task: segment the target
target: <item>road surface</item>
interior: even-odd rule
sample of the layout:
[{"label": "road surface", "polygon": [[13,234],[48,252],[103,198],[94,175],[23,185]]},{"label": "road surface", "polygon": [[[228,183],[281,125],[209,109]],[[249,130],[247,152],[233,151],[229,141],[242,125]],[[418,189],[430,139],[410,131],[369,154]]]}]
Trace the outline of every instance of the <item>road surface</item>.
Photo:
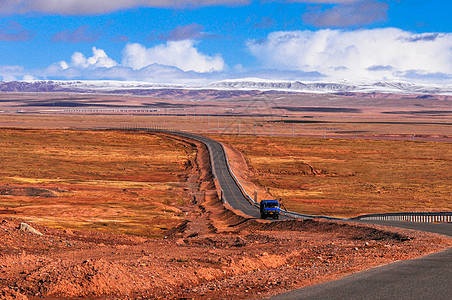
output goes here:
[{"label": "road surface", "polygon": [[[347,276],[341,279],[320,284],[296,290],[273,297],[272,300],[311,299],[405,299],[424,299],[447,300],[452,299],[452,247],[444,251],[426,256],[417,259],[402,261],[372,269]],[[403,222],[373,221],[372,223],[413,229],[437,233],[452,236],[452,224],[448,223],[438,224]]]},{"label": "road surface", "polygon": [[[338,280],[296,290],[270,298],[276,300],[303,299],[438,299],[452,299],[452,247],[442,252],[422,257],[417,259],[398,262],[350,275]],[[223,197],[231,206],[254,218],[260,218],[259,210],[248,201],[229,172],[224,151],[221,145],[217,142],[208,138],[189,134],[176,132],[176,134],[200,141],[207,145],[211,154],[214,173],[223,191]],[[382,221],[356,221],[354,222],[377,224],[406,228],[442,234],[452,236],[452,224],[442,224]],[[281,216],[281,218],[287,219],[289,217]]]},{"label": "road surface", "polygon": [[[229,172],[225,152],[221,145],[217,142],[206,137],[194,135],[187,133],[174,132],[175,134],[200,141],[207,145],[211,154],[213,171],[215,176],[218,180],[220,186],[223,191],[223,199],[233,208],[241,211],[248,216],[255,218],[260,218],[260,214],[259,209],[250,203],[244,195],[232,176]],[[287,217],[281,216],[282,219]]]}]

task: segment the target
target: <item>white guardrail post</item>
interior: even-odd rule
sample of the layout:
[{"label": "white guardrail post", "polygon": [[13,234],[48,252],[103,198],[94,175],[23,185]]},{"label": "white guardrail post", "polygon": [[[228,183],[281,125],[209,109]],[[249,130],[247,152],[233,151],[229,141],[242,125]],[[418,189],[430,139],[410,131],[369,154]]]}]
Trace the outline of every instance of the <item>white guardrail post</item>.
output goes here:
[{"label": "white guardrail post", "polygon": [[430,223],[441,222],[452,222],[452,211],[441,211],[439,212],[401,212],[389,213],[371,214],[361,215],[350,219],[353,220],[378,220],[397,221],[420,222],[426,222]]}]

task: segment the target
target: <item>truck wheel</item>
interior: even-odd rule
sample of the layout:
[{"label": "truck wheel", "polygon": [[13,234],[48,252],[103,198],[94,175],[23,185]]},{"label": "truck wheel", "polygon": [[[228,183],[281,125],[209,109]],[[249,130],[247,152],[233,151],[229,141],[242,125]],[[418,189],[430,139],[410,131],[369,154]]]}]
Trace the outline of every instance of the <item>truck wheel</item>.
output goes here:
[{"label": "truck wheel", "polygon": [[279,215],[277,215],[273,218],[277,220],[279,219]]},{"label": "truck wheel", "polygon": [[267,218],[266,215],[261,215],[261,219],[266,219]]}]

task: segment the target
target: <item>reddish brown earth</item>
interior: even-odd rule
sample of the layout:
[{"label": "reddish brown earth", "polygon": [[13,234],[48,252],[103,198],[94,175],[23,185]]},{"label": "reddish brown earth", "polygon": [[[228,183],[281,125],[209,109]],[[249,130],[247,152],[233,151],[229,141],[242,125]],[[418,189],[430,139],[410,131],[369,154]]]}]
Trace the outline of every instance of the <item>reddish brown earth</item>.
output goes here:
[{"label": "reddish brown earth", "polygon": [[350,273],[399,260],[413,258],[452,246],[452,239],[443,236],[350,223],[318,220],[273,222],[247,218],[225,206],[219,201],[212,178],[206,149],[197,143],[197,161],[188,180],[192,197],[185,207],[186,220],[167,232],[167,238],[159,240],[141,237],[97,232],[62,230],[35,224],[30,224],[41,232],[42,237],[18,230],[21,219],[0,218],[0,299],[72,298],[105,299],[178,298],[214,299],[223,298],[262,298],[296,288],[334,279]]}]

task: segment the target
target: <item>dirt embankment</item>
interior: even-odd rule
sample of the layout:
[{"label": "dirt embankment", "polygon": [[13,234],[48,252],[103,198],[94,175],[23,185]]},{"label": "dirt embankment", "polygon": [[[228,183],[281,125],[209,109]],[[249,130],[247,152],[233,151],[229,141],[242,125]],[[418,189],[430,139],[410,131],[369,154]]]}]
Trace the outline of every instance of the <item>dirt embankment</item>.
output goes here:
[{"label": "dirt embankment", "polygon": [[410,258],[442,249],[452,245],[452,240],[441,236],[424,234],[406,230],[395,231],[387,228],[318,220],[274,222],[252,219],[235,212],[221,203],[218,198],[211,172],[208,153],[204,146],[190,140],[186,146],[196,148],[198,153],[188,177],[188,186],[192,195],[181,209],[186,215],[186,220],[167,232],[167,238],[158,240],[140,237],[95,232],[63,230],[32,224],[43,236],[35,235],[18,230],[20,220],[10,218],[0,219],[0,299],[72,298],[135,299],[146,298],[195,298],[199,299],[218,298],[261,298],[288,290],[336,278],[349,273],[398,260]]},{"label": "dirt embankment", "polygon": [[265,199],[273,199],[274,197],[268,193],[266,189],[262,187],[257,185],[249,180],[251,173],[256,170],[250,170],[250,164],[246,160],[245,155],[232,146],[227,144],[223,144],[226,153],[229,160],[229,164],[233,172],[236,177],[240,182],[248,195],[254,198],[254,192],[257,192],[258,201]]}]

